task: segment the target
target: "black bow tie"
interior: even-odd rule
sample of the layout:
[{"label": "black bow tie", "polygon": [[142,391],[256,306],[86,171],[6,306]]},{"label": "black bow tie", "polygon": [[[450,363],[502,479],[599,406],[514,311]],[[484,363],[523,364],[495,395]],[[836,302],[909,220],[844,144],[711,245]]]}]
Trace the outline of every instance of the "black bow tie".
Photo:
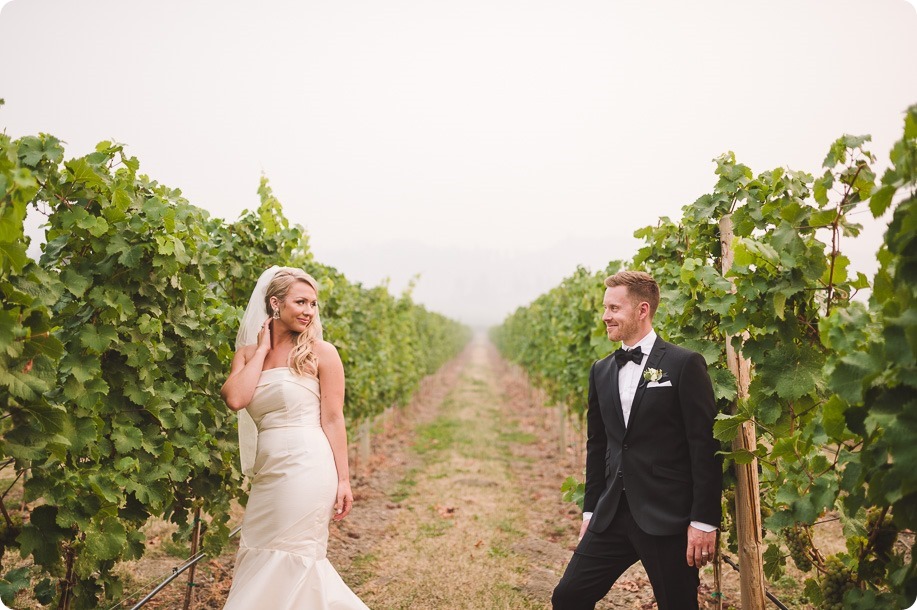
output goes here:
[{"label": "black bow tie", "polygon": [[624,366],[629,360],[637,364],[642,364],[643,352],[640,346],[630,350],[624,350],[622,347],[616,350],[613,355],[619,367]]}]

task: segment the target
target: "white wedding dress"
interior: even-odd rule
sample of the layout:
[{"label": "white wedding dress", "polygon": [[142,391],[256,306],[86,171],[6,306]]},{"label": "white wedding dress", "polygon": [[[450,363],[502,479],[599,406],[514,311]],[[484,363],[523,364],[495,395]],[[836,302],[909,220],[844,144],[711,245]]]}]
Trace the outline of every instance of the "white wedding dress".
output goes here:
[{"label": "white wedding dress", "polygon": [[291,369],[285,367],[263,370],[251,404],[247,408],[259,429],[252,486],[244,517],[232,586],[223,610],[368,610],[367,606],[347,587],[326,557],[329,527],[337,492],[337,475],[331,447],[320,425],[320,394],[318,378],[296,375]]}]

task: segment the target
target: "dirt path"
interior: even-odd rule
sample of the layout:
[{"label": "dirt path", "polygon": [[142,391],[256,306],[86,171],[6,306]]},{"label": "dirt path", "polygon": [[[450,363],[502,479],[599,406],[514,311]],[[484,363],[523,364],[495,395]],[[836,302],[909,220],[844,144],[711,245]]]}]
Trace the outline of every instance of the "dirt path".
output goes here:
[{"label": "dirt path", "polygon": [[[329,557],[349,586],[374,610],[405,609],[484,610],[550,608],[550,596],[574,548],[580,521],[579,509],[559,498],[561,481],[582,467],[571,448],[559,451],[556,410],[547,408],[519,371],[502,360],[485,338],[477,338],[459,357],[423,383],[411,405],[379,423],[373,437],[373,459],[355,468],[355,509],[343,523],[332,526]],[[195,609],[221,608],[230,584],[234,548],[203,566],[197,577]],[[597,608],[654,608],[651,589],[640,565],[627,571]],[[183,586],[176,586],[147,608],[173,608]],[[702,593],[711,590],[712,575],[702,574]]]},{"label": "dirt path", "polygon": [[[559,485],[577,468],[572,449],[559,456],[555,410],[546,408],[520,372],[503,361],[490,343],[481,337],[471,344],[437,385],[438,396],[423,396],[408,410],[406,427],[386,438],[379,452],[392,458],[360,484],[360,505],[336,536],[329,553],[344,578],[373,610],[418,608],[475,609],[550,608],[550,595],[572,553],[580,520],[579,509],[560,499]],[[624,575],[598,608],[653,608],[652,593],[642,569],[637,565]]]},{"label": "dirt path", "polygon": [[434,411],[418,410],[404,472],[391,488],[384,490],[396,512],[390,523],[374,532],[372,553],[362,556],[357,569],[347,570],[360,584],[355,588],[371,608],[539,608],[544,602],[528,594],[526,588],[530,570],[529,559],[518,547],[527,539],[533,516],[528,509],[531,493],[518,471],[531,468],[531,458],[515,454],[516,447],[536,443],[539,437],[523,429],[519,420],[501,399],[489,346],[479,340],[463,356],[457,381]]}]

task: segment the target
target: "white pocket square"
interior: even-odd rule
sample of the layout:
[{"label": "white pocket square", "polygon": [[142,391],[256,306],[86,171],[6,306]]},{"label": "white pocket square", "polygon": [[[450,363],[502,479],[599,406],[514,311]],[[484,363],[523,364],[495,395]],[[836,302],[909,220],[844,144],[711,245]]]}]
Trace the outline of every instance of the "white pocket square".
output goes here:
[{"label": "white pocket square", "polygon": [[647,389],[659,387],[672,387],[672,384],[670,380],[659,382],[651,381],[647,383]]}]

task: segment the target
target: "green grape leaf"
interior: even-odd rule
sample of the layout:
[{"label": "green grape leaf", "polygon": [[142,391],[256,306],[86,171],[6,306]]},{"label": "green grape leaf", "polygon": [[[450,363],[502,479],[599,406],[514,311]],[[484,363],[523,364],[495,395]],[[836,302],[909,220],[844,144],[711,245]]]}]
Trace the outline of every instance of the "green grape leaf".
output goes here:
[{"label": "green grape leaf", "polygon": [[101,353],[108,349],[111,344],[119,338],[116,330],[109,326],[95,325],[85,325],[79,335],[82,345],[89,350],[96,353]]},{"label": "green grape leaf", "polygon": [[728,415],[720,413],[715,417],[713,433],[715,438],[721,442],[725,442],[733,440],[744,422],[749,420],[746,416],[738,415]]},{"label": "green grape leaf", "polygon": [[8,601],[12,603],[19,591],[27,588],[30,584],[29,568],[27,566],[10,570],[5,573],[0,581],[0,600]]},{"label": "green grape leaf", "polygon": [[57,509],[53,506],[43,505],[32,510],[30,514],[30,522],[24,525],[22,531],[16,539],[23,557],[32,555],[37,563],[44,566],[53,566],[58,564],[60,560],[58,545],[68,532],[56,524]]},{"label": "green grape leaf", "polygon": [[64,164],[72,176],[74,181],[84,183],[91,187],[101,189],[105,187],[105,182],[101,177],[85,158],[78,158],[70,161]]},{"label": "green grape leaf", "polygon": [[118,558],[122,550],[127,545],[127,536],[125,527],[115,518],[105,518],[101,522],[93,524],[86,532],[86,551],[96,558],[104,561]]},{"label": "green grape leaf", "polygon": [[66,289],[78,298],[82,298],[86,291],[92,283],[92,280],[80,274],[68,267],[61,274],[61,279]]},{"label": "green grape leaf", "polygon": [[25,243],[16,243],[0,242],[0,270],[10,269],[14,273],[20,273],[27,263],[29,259],[26,253]]},{"label": "green grape leaf", "polygon": [[115,445],[115,449],[120,453],[124,454],[140,448],[142,443],[142,433],[140,429],[132,426],[117,425],[112,431],[111,438]]}]

